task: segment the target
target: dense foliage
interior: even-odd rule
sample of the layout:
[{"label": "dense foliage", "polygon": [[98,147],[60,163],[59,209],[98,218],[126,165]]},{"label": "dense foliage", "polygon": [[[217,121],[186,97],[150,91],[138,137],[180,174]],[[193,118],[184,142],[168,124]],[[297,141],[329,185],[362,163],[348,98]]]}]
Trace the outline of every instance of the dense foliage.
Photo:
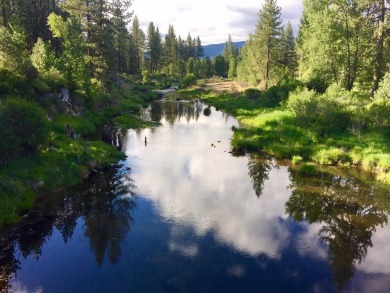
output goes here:
[{"label": "dense foliage", "polygon": [[[355,0],[347,1],[317,0],[303,0],[304,8],[299,31],[296,39],[290,22],[283,24],[280,8],[275,0],[265,0],[259,14],[254,34],[250,36],[240,52],[229,35],[222,54],[212,59],[205,57],[200,37],[193,38],[190,33],[184,38],[176,35],[174,27],[170,25],[167,34],[161,34],[159,28],[151,21],[146,31],[142,31],[139,19],[130,12],[131,0],[42,0],[38,1],[4,0],[0,2],[0,198],[4,203],[4,211],[12,209],[14,194],[29,194],[43,183],[44,189],[76,182],[93,168],[100,167],[116,159],[119,154],[101,143],[84,140],[92,136],[107,123],[138,127],[146,124],[134,115],[143,104],[150,102],[156,95],[150,90],[178,85],[184,87],[195,85],[198,79],[207,79],[213,76],[234,79],[253,87],[233,96],[224,94],[211,102],[239,117],[244,127],[235,131],[234,148],[252,150],[265,149],[278,156],[293,159],[297,162],[310,160],[323,164],[358,165],[377,174],[381,181],[390,183],[390,164],[388,143],[390,130],[390,98],[389,49],[388,0]],[[69,89],[70,100],[60,101],[58,95],[64,87]],[[46,171],[57,166],[68,172],[63,175]],[[32,198],[20,196],[24,201],[17,210],[27,207]],[[29,174],[21,172],[24,164],[32,170]],[[65,125],[77,134],[70,138]]]}]

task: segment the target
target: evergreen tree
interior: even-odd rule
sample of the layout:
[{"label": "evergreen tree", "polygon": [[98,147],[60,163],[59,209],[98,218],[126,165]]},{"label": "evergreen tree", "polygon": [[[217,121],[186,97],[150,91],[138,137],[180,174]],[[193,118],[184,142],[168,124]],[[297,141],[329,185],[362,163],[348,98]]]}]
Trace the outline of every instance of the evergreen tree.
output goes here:
[{"label": "evergreen tree", "polygon": [[259,17],[257,25],[255,34],[256,38],[256,42],[261,46],[260,49],[265,57],[264,64],[265,62],[265,70],[264,74],[265,88],[266,90],[268,87],[269,81],[273,72],[273,67],[277,67],[276,51],[278,47],[279,38],[281,30],[281,24],[282,22],[280,18],[281,10],[277,5],[277,0],[265,0],[263,8],[259,13]]},{"label": "evergreen tree", "polygon": [[140,26],[137,16],[134,16],[133,23],[132,21],[131,36],[131,48],[130,46],[131,51],[130,72],[133,73],[137,74],[141,74],[142,68],[143,53],[145,45],[145,35]]},{"label": "evergreen tree", "polygon": [[164,48],[164,54],[165,62],[164,62],[166,66],[170,66],[172,64],[171,68],[176,67],[177,65],[177,61],[178,55],[177,50],[178,46],[177,45],[177,41],[175,33],[173,26],[169,25],[168,33],[167,33],[165,37]]},{"label": "evergreen tree", "polygon": [[185,45],[186,45],[186,52],[187,50],[186,59],[187,60],[191,57],[196,58],[196,49],[194,43],[195,43],[191,36],[190,32],[187,37]]},{"label": "evergreen tree", "polygon": [[119,72],[124,72],[128,71],[129,65],[130,40],[130,36],[126,26],[129,21],[130,21],[132,14],[128,12],[130,7],[131,1],[129,0],[115,0],[111,4],[110,11],[112,11],[111,24],[111,28],[113,36],[114,50],[114,55],[115,65]]},{"label": "evergreen tree", "polygon": [[196,41],[196,58],[199,59],[203,57],[204,57],[204,49],[203,47],[199,36],[197,36]]},{"label": "evergreen tree", "polygon": [[230,62],[230,59],[233,58],[237,58],[237,54],[236,56],[237,51],[234,46],[233,43],[230,33],[229,35],[227,43],[226,41],[225,43],[222,55],[225,59],[225,60]]},{"label": "evergreen tree", "polygon": [[155,73],[158,69],[160,64],[160,60],[162,55],[162,50],[161,35],[160,35],[158,27],[153,26],[155,25],[151,21],[148,27],[147,45],[148,61],[148,69],[151,73]]},{"label": "evergreen tree", "polygon": [[177,47],[178,53],[178,60],[185,62],[187,61],[189,57],[188,56],[188,50],[187,45],[185,40],[181,39],[181,35],[180,37],[179,35],[177,45],[179,46]]},{"label": "evergreen tree", "polygon": [[230,60],[229,65],[228,73],[228,77],[231,79],[235,78],[237,75],[236,60],[233,56]]},{"label": "evergreen tree", "polygon": [[213,71],[214,75],[222,77],[227,77],[228,67],[228,65],[225,59],[222,55],[221,55],[214,57],[212,61],[213,65]]},{"label": "evergreen tree", "polygon": [[258,23],[257,24],[255,34],[249,38],[244,51],[241,57],[238,73],[241,80],[245,81],[249,81],[256,84],[263,80],[265,89],[267,89],[270,82],[275,82],[280,76],[279,51],[280,37],[282,28],[281,24],[282,22],[280,18],[281,10],[277,5],[276,0],[266,0],[262,8],[259,13]]},{"label": "evergreen tree", "polygon": [[281,59],[280,60],[280,64],[285,68],[285,74],[290,75],[288,76],[294,77],[297,70],[298,63],[297,62],[297,56],[295,48],[295,39],[292,27],[290,22],[288,22],[286,27],[284,27],[281,35],[280,52]]}]

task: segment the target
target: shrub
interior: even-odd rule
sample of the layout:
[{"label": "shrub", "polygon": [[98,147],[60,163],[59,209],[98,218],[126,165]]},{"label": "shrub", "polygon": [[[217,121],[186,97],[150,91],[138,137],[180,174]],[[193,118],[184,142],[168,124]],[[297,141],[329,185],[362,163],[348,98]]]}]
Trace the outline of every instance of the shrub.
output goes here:
[{"label": "shrub", "polygon": [[14,72],[4,69],[0,69],[0,97],[9,96],[15,96],[28,94],[32,93],[31,90],[32,88],[28,86],[28,83],[26,78]]},{"label": "shrub", "polygon": [[371,103],[367,105],[367,110],[368,124],[372,127],[376,128],[389,127],[390,125],[390,98],[387,98],[375,97]]},{"label": "shrub", "polygon": [[147,70],[142,70],[142,77],[143,83],[146,83],[150,81],[150,72]]},{"label": "shrub", "polygon": [[379,85],[379,87],[376,93],[375,94],[375,98],[378,99],[390,99],[390,73],[386,73]]},{"label": "shrub", "polygon": [[256,88],[247,88],[249,89],[245,89],[243,94],[246,98],[254,100],[257,100],[261,98],[262,94],[260,90]]},{"label": "shrub", "polygon": [[197,79],[195,75],[196,74],[190,73],[189,73],[182,79],[181,83],[182,87],[188,87],[188,86],[196,84]]},{"label": "shrub", "polygon": [[0,135],[2,142],[0,145],[0,160],[3,161],[9,158],[17,156],[27,156],[33,154],[38,150],[39,146],[45,144],[47,141],[49,130],[48,121],[44,112],[41,108],[34,104],[21,99],[9,99],[0,108]]},{"label": "shrub", "polygon": [[310,90],[312,90],[316,92],[317,93],[321,94],[325,93],[329,85],[326,81],[318,77],[313,77],[306,83],[306,87]]},{"label": "shrub", "polygon": [[311,90],[304,89],[293,92],[290,96],[287,103],[287,107],[295,114],[297,124],[302,127],[310,128],[318,132],[319,135],[326,134],[337,131],[345,131],[351,126],[351,116],[344,108],[344,107],[335,100],[330,98],[325,95],[320,95]]},{"label": "shrub", "polygon": [[301,156],[293,156],[292,159],[292,163],[294,164],[298,164],[302,163],[303,159]]}]

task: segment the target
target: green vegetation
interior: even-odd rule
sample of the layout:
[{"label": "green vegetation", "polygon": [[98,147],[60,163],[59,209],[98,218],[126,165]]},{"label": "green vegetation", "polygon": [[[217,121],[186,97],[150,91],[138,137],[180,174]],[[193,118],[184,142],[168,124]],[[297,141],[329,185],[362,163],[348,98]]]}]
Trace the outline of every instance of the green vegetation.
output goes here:
[{"label": "green vegetation", "polygon": [[207,94],[204,98],[208,103],[237,117],[241,124],[240,128],[234,130],[233,148],[242,151],[266,151],[277,157],[291,159],[303,169],[310,170],[314,168],[306,162],[313,162],[324,165],[357,166],[376,175],[376,179],[386,183],[390,183],[390,148],[389,144],[390,130],[390,88],[388,42],[390,30],[386,20],[389,16],[385,1],[364,1],[360,0],[348,1],[303,1],[304,8],[298,37],[296,41],[290,24],[282,26],[281,11],[276,0],[266,0],[259,12],[255,33],[249,37],[238,58],[237,71],[237,80],[254,86],[240,94]]},{"label": "green vegetation", "polygon": [[[232,145],[236,150],[245,151],[265,151],[279,158],[291,159],[295,165],[311,161],[323,165],[357,166],[366,171],[373,172],[379,181],[388,183],[390,171],[390,148],[389,143],[390,125],[386,119],[382,120],[374,118],[373,104],[377,103],[377,99],[371,100],[367,93],[365,97],[360,93],[344,91],[332,86],[323,94],[319,94],[304,87],[300,87],[292,92],[279,106],[266,107],[267,103],[261,99],[267,99],[279,91],[269,89],[268,91],[259,93],[255,90],[246,90],[239,96],[226,93],[221,95],[212,93],[204,95],[203,99],[208,103],[235,116],[239,120],[241,127],[234,130]],[[303,164],[302,168],[311,168],[307,164]],[[340,95],[343,95],[343,99],[337,99]],[[282,86],[275,86],[276,90]]]},{"label": "green vegetation", "polygon": [[[117,78],[126,86],[120,89],[114,89],[109,93],[98,90],[86,95],[77,91],[73,96],[72,105],[67,105],[49,92],[39,96],[35,93],[34,98],[28,99],[22,96],[15,98],[9,96],[0,98],[0,133],[2,140],[0,147],[0,223],[6,223],[18,221],[20,212],[31,207],[37,194],[45,194],[78,183],[91,173],[105,168],[117,162],[124,155],[113,146],[108,145],[100,141],[91,141],[96,137],[100,138],[103,125],[110,125],[115,129],[138,128],[156,126],[155,122],[145,121],[136,115],[143,106],[156,96],[140,81],[132,81],[130,77],[123,75]],[[164,81],[160,79],[152,79],[151,82],[156,85]],[[75,132],[75,137],[69,134],[69,129]],[[45,83],[46,87],[53,90],[49,85]]]},{"label": "green vegetation", "polygon": [[[278,157],[290,159],[307,173],[315,171],[309,161],[327,165],[356,166],[374,173],[381,182],[390,183],[390,147],[388,143],[390,132],[390,85],[388,43],[390,29],[386,20],[389,16],[385,1],[355,1],[305,0],[298,39],[295,39],[291,24],[282,25],[281,12],[276,0],[266,0],[260,11],[255,33],[250,36],[241,52],[234,47],[230,34],[222,55],[211,59],[205,58],[200,38],[193,38],[190,34],[184,39],[176,35],[172,24],[163,40],[158,28],[151,21],[146,32],[141,31],[139,19],[130,13],[131,1],[42,0],[38,8],[33,1],[1,1],[0,49],[0,167],[0,223],[16,220],[19,212],[32,204],[34,195],[77,182],[95,168],[102,168],[118,159],[119,154],[113,148],[92,140],[104,127],[129,128],[146,127],[155,125],[138,117],[139,109],[157,97],[151,89],[164,89],[174,85],[186,88],[214,76],[225,77],[253,86],[242,93],[232,86],[232,94],[205,94],[205,90],[181,89],[179,94],[185,98],[203,98],[209,103],[237,117],[242,126],[234,132],[233,146],[236,150],[255,151],[264,150]],[[57,98],[61,91],[63,100]],[[209,108],[204,114],[211,115]]]},{"label": "green vegetation", "polygon": [[146,33],[142,31],[137,16],[132,19],[131,0],[115,1],[92,1],[74,0],[64,1],[42,0],[38,7],[34,1],[15,1],[3,0],[0,5],[0,104],[0,223],[16,221],[21,211],[32,206],[36,194],[44,193],[80,182],[92,171],[96,171],[116,162],[122,155],[113,147],[99,141],[103,131],[157,126],[153,122],[145,121],[138,116],[140,109],[157,97],[152,89],[163,89],[180,84],[181,77],[183,86],[194,84],[197,78],[212,76],[211,60],[199,60],[204,56],[200,38],[192,38],[189,33],[186,41],[176,37],[173,26],[169,27],[168,33],[163,41],[158,28],[151,22]]}]

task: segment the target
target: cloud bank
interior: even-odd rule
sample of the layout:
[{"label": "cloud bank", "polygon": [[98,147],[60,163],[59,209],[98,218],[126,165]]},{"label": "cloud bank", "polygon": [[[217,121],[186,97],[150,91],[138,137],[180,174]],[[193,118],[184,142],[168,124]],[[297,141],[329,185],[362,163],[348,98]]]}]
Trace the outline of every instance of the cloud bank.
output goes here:
[{"label": "cloud bank", "polygon": [[[134,0],[132,7],[133,11],[140,21],[142,29],[146,32],[149,22],[152,22],[159,27],[160,31],[163,35],[168,31],[168,26],[173,25],[177,36],[179,35],[183,38],[187,38],[188,32],[193,37],[199,36],[204,45],[209,44],[222,43],[227,40],[229,33],[232,37],[233,41],[245,41],[250,33],[254,32],[258,17],[258,13],[262,7],[264,1],[242,0],[238,1],[232,0],[215,0],[211,1],[203,0],[194,1],[184,0],[171,0],[163,1],[141,0]],[[303,7],[302,0],[279,0],[278,4],[282,9],[282,18],[284,22],[291,21],[295,33],[297,33],[300,19]]]}]

